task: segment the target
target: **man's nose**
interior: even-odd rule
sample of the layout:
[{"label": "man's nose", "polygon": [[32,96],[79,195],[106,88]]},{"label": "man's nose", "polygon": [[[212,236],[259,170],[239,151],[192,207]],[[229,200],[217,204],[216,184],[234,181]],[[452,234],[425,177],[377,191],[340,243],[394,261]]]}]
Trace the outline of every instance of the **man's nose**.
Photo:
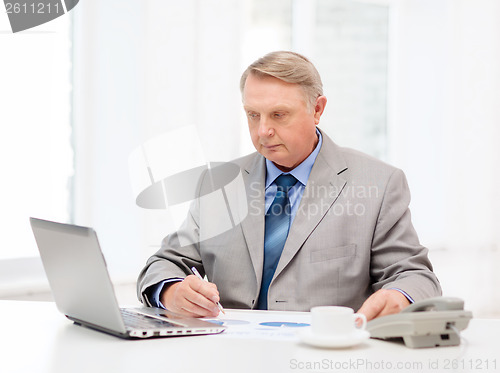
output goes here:
[{"label": "man's nose", "polygon": [[259,127],[259,136],[262,137],[266,137],[271,135],[273,131],[272,126],[269,120],[263,117],[260,118]]}]

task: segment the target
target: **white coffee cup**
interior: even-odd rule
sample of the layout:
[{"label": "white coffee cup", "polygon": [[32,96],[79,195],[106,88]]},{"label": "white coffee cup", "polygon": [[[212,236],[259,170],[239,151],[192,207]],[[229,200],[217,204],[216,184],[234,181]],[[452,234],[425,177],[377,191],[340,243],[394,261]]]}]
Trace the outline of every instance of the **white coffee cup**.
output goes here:
[{"label": "white coffee cup", "polygon": [[[311,325],[313,334],[324,336],[341,336],[348,335],[359,329],[365,329],[367,320],[364,314],[354,313],[353,308],[337,306],[318,306],[311,309],[312,322]],[[358,323],[360,319],[361,324]]]}]

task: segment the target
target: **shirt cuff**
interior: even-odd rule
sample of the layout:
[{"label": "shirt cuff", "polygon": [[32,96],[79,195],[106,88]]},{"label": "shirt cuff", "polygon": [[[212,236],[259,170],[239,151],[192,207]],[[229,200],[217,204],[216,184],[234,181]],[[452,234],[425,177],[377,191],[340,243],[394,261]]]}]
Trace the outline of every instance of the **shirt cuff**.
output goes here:
[{"label": "shirt cuff", "polygon": [[387,290],[394,290],[398,291],[404,295],[408,300],[409,302],[413,304],[414,302],[414,301],[410,295],[409,295],[404,291],[400,289],[396,288],[391,288]]},{"label": "shirt cuff", "polygon": [[168,283],[180,282],[184,279],[178,278],[170,278],[172,279],[165,280],[149,287],[145,293],[144,291],[144,296],[147,302],[149,307],[157,307],[165,309],[167,308],[161,303],[160,298],[160,294],[164,287]]}]

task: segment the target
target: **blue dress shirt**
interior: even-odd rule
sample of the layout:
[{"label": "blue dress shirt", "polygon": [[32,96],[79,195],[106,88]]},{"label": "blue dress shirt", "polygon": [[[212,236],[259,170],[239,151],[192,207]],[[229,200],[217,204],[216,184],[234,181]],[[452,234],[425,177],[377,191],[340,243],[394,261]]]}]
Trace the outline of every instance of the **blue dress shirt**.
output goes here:
[{"label": "blue dress shirt", "polygon": [[[316,130],[319,140],[317,145],[313,152],[300,164],[288,173],[292,175],[299,181],[288,191],[288,196],[291,207],[290,227],[292,224],[297,212],[302,197],[309,178],[310,173],[321,148],[322,142],[322,136],[320,132]],[[265,208],[266,214],[270,207],[277,193],[277,187],[274,182],[283,172],[276,167],[272,162],[266,159],[266,169],[265,202]]]}]

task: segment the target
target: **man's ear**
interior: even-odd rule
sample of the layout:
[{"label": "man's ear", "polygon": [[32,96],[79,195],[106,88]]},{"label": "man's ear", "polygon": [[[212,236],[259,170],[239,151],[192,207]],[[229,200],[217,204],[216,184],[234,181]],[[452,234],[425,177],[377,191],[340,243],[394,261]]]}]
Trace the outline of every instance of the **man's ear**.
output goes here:
[{"label": "man's ear", "polygon": [[318,124],[321,116],[323,113],[326,106],[327,100],[325,96],[319,96],[316,100],[314,111],[315,123]]}]

